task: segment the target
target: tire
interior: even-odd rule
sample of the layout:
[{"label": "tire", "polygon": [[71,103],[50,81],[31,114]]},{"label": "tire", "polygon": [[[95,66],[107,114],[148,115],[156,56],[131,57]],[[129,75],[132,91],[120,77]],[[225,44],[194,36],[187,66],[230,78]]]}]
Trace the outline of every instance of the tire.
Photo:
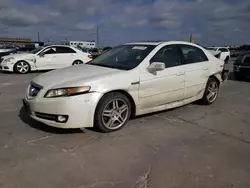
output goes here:
[{"label": "tire", "polygon": [[25,61],[21,61],[17,62],[14,66],[14,72],[21,74],[25,74],[29,72],[31,69],[29,63],[28,63]]},{"label": "tire", "polygon": [[237,81],[240,81],[244,79],[244,77],[239,73],[235,73],[234,71],[234,76]]},{"label": "tire", "polygon": [[76,60],[71,64],[74,65],[82,64],[84,63],[80,60]]},{"label": "tire", "polygon": [[229,57],[227,56],[224,62],[226,63],[224,64],[228,64],[229,60]]},{"label": "tire", "polygon": [[112,92],[114,93],[109,93],[103,96],[99,102],[96,109],[94,120],[94,125],[97,130],[106,133],[113,132],[118,130],[125,126],[129,119],[130,119],[131,113],[131,103],[129,99],[124,95],[120,93],[116,92]]},{"label": "tire", "polygon": [[201,100],[202,104],[207,105],[209,105],[215,102],[218,96],[219,90],[219,82],[214,78],[209,78],[207,83],[205,91],[202,99]]}]

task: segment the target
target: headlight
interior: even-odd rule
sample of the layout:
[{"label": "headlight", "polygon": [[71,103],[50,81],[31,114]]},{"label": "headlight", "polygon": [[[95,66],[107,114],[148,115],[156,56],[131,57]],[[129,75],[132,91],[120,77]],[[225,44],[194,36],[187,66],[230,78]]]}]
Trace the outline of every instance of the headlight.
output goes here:
[{"label": "headlight", "polygon": [[8,58],[4,60],[4,63],[8,63],[14,61],[14,58],[12,57],[10,58]]},{"label": "headlight", "polygon": [[47,98],[64,97],[78,95],[86,93],[90,91],[91,87],[89,86],[81,86],[83,87],[78,87],[62,88],[48,90],[44,96],[46,98]]}]

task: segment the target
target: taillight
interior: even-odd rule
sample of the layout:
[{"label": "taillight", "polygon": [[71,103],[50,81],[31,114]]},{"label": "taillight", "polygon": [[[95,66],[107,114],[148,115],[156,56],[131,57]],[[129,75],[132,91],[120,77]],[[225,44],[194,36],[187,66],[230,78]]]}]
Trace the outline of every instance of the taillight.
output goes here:
[{"label": "taillight", "polygon": [[90,59],[93,59],[93,56],[92,55],[88,55],[89,60]]}]

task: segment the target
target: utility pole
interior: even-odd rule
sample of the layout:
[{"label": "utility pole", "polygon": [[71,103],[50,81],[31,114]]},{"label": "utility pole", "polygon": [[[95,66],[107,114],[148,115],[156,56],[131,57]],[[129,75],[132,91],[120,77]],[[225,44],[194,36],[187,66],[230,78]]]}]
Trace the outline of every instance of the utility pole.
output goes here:
[{"label": "utility pole", "polygon": [[38,31],[38,42],[40,42],[40,33]]},{"label": "utility pole", "polygon": [[98,47],[99,43],[99,29],[97,24],[96,31],[96,47]]}]

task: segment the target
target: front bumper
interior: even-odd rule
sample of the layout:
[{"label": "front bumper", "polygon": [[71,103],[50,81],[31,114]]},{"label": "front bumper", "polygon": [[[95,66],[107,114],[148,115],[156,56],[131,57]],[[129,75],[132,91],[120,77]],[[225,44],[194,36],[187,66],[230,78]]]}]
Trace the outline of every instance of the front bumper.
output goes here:
[{"label": "front bumper", "polygon": [[[70,97],[50,98],[45,98],[41,97],[41,98],[28,99],[25,96],[24,103],[24,107],[30,116],[31,117],[36,120],[50,126],[65,129],[76,128],[93,127],[94,117],[96,107],[98,102],[102,96],[102,93],[95,92],[91,93]],[[64,123],[60,123],[54,118],[60,115],[67,116],[67,121]]]},{"label": "front bumper", "polygon": [[13,66],[5,65],[0,64],[0,71],[13,72]]}]

